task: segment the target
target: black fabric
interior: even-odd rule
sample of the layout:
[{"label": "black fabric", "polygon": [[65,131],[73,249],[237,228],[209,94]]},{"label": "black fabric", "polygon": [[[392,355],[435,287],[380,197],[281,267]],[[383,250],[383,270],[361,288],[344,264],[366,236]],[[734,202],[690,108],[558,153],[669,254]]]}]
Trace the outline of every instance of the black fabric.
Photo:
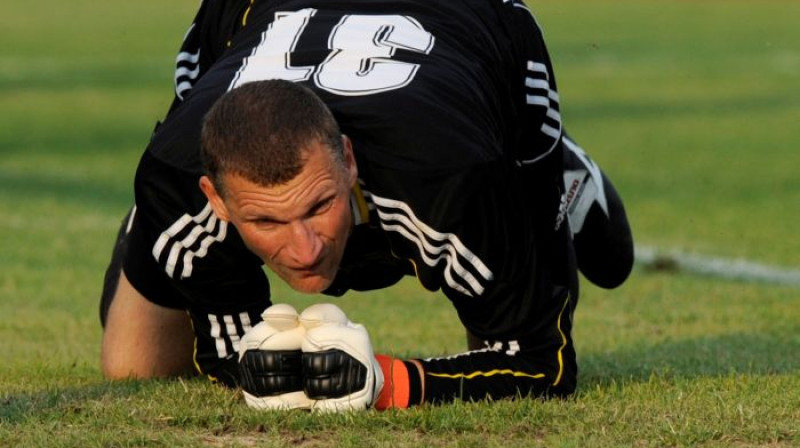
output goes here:
[{"label": "black fabric", "polygon": [[123,219],[119,228],[113,248],[110,262],[105,272],[103,288],[101,294],[99,312],[101,326],[105,328],[108,312],[114,297],[118,288],[122,267],[122,263],[127,247],[127,229],[131,211],[129,211]]},{"label": "black fabric", "polygon": [[[526,340],[486,341],[487,348],[447,357],[418,360],[424,371],[422,378],[423,402],[440,403],[456,400],[472,401],[524,397],[564,397],[573,393],[576,387],[578,369],[571,335],[572,319],[575,303],[568,298],[561,311],[538,337]],[[411,366],[409,372],[412,378],[419,376]],[[412,399],[411,404],[418,403]]]},{"label": "black fabric", "polygon": [[623,284],[630,274],[634,263],[634,246],[632,233],[622,201],[617,191],[606,176],[602,174],[609,215],[605,214],[598,204],[593,204],[588,213],[582,231],[574,236],[574,244],[577,255],[578,265],[581,272],[589,281],[598,286],[609,289],[615,288]]},{"label": "black fabric", "polygon": [[409,400],[408,402],[409,406],[414,406],[422,404],[424,399],[423,394],[424,393],[423,386],[423,380],[416,362],[408,360],[403,362],[408,372],[409,384]]}]

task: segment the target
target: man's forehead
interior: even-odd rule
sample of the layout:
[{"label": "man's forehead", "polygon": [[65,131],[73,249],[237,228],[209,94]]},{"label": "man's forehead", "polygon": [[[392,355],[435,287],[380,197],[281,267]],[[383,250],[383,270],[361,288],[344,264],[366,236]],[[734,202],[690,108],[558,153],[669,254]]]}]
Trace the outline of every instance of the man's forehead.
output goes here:
[{"label": "man's forehead", "polygon": [[293,178],[286,182],[273,185],[264,185],[238,174],[231,173],[223,175],[223,179],[229,198],[241,208],[252,211],[257,208],[274,210],[289,213],[298,209],[303,209],[313,207],[317,201],[338,191],[343,177],[332,161],[329,152],[324,150],[309,151],[302,170]]}]

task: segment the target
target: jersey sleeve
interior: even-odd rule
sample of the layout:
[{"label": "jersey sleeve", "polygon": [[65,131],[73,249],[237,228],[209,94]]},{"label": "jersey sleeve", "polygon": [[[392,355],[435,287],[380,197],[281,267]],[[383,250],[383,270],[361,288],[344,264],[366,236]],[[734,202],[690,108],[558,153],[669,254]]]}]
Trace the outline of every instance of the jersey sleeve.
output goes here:
[{"label": "jersey sleeve", "polygon": [[509,24],[513,52],[512,60],[516,71],[514,81],[521,90],[515,92],[515,101],[520,104],[516,132],[515,157],[519,165],[554,164],[552,168],[559,169],[563,128],[560,101],[556,80],[549,54],[546,47],[542,30],[533,14],[523,2],[516,0],[507,4],[507,14],[506,19]]},{"label": "jersey sleeve", "polygon": [[195,17],[185,34],[175,61],[174,86],[174,99],[169,111],[174,109],[185,100],[195,86],[229,47],[232,37],[245,26],[251,2],[247,0],[203,0]]},{"label": "jersey sleeve", "polygon": [[258,258],[246,250],[234,228],[216,217],[197,186],[197,176],[163,163],[147,152],[140,163],[135,185],[136,207],[130,230],[128,247],[123,263],[123,269],[134,288],[152,302],[164,307],[186,310],[191,316],[196,339],[195,359],[198,370],[228,384],[235,384],[238,343],[244,332],[260,320],[260,313],[271,304],[269,285]]}]

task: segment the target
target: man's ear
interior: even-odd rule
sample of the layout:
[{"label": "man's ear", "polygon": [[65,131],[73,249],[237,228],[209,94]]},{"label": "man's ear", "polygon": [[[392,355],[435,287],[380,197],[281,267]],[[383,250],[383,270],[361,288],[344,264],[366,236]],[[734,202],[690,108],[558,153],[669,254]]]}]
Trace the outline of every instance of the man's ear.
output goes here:
[{"label": "man's ear", "polygon": [[210,178],[204,175],[199,179],[199,186],[207,198],[215,214],[224,221],[230,221],[228,211],[223,199],[217,190]]},{"label": "man's ear", "polygon": [[344,153],[343,155],[344,157],[345,166],[347,170],[348,178],[348,182],[351,188],[354,186],[357,181],[358,175],[358,171],[352,146],[352,142],[347,136],[343,134],[342,138]]}]

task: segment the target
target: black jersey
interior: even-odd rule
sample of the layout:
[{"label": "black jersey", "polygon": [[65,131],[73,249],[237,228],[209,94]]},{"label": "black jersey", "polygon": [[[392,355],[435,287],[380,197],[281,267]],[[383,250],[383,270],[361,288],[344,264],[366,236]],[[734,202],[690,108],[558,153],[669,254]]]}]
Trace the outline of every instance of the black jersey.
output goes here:
[{"label": "black jersey", "polygon": [[506,341],[563,338],[551,329],[568,302],[571,310],[577,299],[576,274],[567,226],[562,224],[562,129],[557,89],[540,30],[525,4],[514,0],[465,0],[441,2],[418,0],[349,0],[330,2],[317,0],[227,1],[205,0],[186,37],[178,59],[175,101],[142,158],[135,178],[136,210],[124,267],[130,282],[154,303],[190,310],[198,337],[197,361],[203,371],[213,371],[236,353],[239,337],[259,319],[259,313],[270,304],[269,286],[257,258],[246,249],[232,226],[217,219],[197,185],[202,172],[199,145],[203,115],[224,92],[250,81],[277,78],[300,82],[315,91],[328,105],[353,144],[359,171],[359,188],[354,189],[352,204],[357,224],[347,246],[338,276],[327,293],[338,295],[348,290],[386,287],[408,273],[416,276],[427,290],[442,290],[453,303],[468,331],[481,338]]}]

